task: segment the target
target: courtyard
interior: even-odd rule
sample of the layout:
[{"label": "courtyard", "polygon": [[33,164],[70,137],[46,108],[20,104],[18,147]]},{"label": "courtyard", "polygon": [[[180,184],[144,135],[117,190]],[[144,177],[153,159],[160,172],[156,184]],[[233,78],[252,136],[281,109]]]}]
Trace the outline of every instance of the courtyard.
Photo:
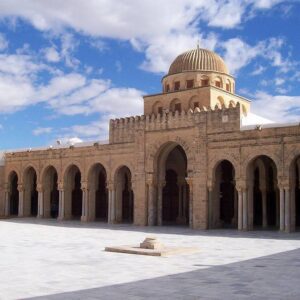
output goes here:
[{"label": "courtyard", "polygon": [[[143,299],[147,298],[160,299],[299,299],[300,265],[300,233],[287,234],[269,231],[240,232],[233,230],[221,230],[199,231],[181,227],[138,227],[130,225],[112,225],[97,223],[84,224],[77,221],[59,222],[52,220],[29,218],[0,220],[0,279],[1,299]],[[130,245],[137,245],[147,236],[155,236],[167,246],[184,246],[201,248],[198,253],[177,255],[166,257],[155,257],[104,252],[105,246]]]}]

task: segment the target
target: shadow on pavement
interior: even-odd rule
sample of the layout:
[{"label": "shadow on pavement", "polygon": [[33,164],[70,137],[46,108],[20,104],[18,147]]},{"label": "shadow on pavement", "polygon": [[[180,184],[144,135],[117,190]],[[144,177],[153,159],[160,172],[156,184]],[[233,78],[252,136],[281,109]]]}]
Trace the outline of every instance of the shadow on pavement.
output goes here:
[{"label": "shadow on pavement", "polygon": [[[27,299],[48,299],[52,300],[69,299],[149,299],[223,299],[300,299],[300,249],[272,255],[240,262],[183,273],[127,283],[83,290],[50,295],[32,298]],[[198,266],[196,260],[194,265]]]}]

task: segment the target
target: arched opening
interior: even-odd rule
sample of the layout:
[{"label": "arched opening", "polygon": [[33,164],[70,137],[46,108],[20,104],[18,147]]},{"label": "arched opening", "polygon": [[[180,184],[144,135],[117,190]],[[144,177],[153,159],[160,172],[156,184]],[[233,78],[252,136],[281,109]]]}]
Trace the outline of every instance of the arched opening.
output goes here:
[{"label": "arched opening", "polygon": [[18,175],[13,170],[9,176],[9,215],[13,216],[17,216],[19,212],[19,200],[18,181]]},{"label": "arched opening", "polygon": [[238,219],[238,205],[237,192],[235,186],[235,170],[231,162],[224,160],[219,163],[215,169],[214,174],[214,184],[212,192],[212,202],[210,205],[210,228],[236,228]]},{"label": "arched opening", "polygon": [[198,107],[199,109],[200,105],[200,100],[198,96],[193,96],[189,101],[189,107],[194,110],[194,109]]},{"label": "arched opening", "polygon": [[43,215],[46,218],[57,218],[59,213],[59,201],[58,180],[58,175],[56,170],[53,166],[49,166],[46,170],[43,177],[43,190],[44,192],[43,197],[44,207],[43,205],[44,210]]},{"label": "arched opening", "polygon": [[300,155],[293,160],[293,161],[291,165],[290,172],[290,177],[291,197],[291,205],[292,217],[291,219],[292,229],[295,229],[295,226],[299,231],[300,225]]},{"label": "arched opening", "polygon": [[179,111],[177,112],[181,113],[182,108],[180,100],[176,98],[177,99],[173,99],[171,102],[170,107],[170,111],[172,112]]},{"label": "arched opening", "polygon": [[134,194],[132,188],[132,177],[131,172],[128,167],[124,166],[117,171],[116,176],[116,205],[115,209],[116,213],[116,221],[124,223],[133,223],[134,219]]},{"label": "arched opening", "polygon": [[215,80],[215,86],[219,88],[223,88],[223,82],[221,77],[216,77]]},{"label": "arched opening", "polygon": [[158,164],[157,168],[158,172],[158,202],[157,206],[158,216],[157,225],[189,225],[189,188],[186,181],[187,173],[187,157],[183,148],[179,145],[175,143],[168,143],[161,152],[158,158]]},{"label": "arched opening", "polygon": [[94,165],[91,169],[89,173],[88,179],[89,187],[89,214],[88,219],[94,221],[92,220],[106,221],[107,223],[108,217],[108,192],[106,183],[107,177],[105,168],[99,163]]},{"label": "arched opening", "polygon": [[226,91],[231,92],[231,83],[229,79],[227,79],[226,82]]},{"label": "arched opening", "polygon": [[250,227],[275,228],[279,228],[279,191],[277,183],[277,170],[274,161],[267,156],[262,155],[255,158],[249,165],[247,170],[249,195],[249,219]]},{"label": "arched opening", "polygon": [[154,115],[161,114],[163,113],[163,104],[159,101],[157,101],[153,106],[152,113],[156,114]]},{"label": "arched opening", "polygon": [[205,86],[209,86],[209,81],[210,81],[208,76],[202,76],[201,79],[201,86],[204,87]]},{"label": "arched opening", "polygon": [[218,96],[217,101],[218,99],[218,106],[221,108],[225,106],[225,102],[223,98],[224,97]]},{"label": "arched opening", "polygon": [[65,208],[64,212],[65,212],[64,218],[67,219],[79,219],[82,215],[82,201],[81,178],[81,173],[79,169],[76,165],[71,165],[66,172],[64,182],[65,180],[64,184],[65,196],[64,194],[65,202]]},{"label": "arched opening", "polygon": [[33,167],[29,167],[24,173],[23,181],[24,185],[24,208],[23,206],[24,212],[23,216],[37,216],[38,212],[38,202],[37,181],[37,176],[36,172]]}]

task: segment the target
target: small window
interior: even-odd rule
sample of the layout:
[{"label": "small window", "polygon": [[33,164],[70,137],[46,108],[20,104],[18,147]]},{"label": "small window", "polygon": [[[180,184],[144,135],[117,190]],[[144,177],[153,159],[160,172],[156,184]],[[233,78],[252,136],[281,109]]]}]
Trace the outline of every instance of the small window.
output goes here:
[{"label": "small window", "polygon": [[194,102],[193,105],[194,105],[194,109],[198,107],[199,107],[199,102]]},{"label": "small window", "polygon": [[228,82],[226,85],[226,90],[229,91],[230,91],[230,86]]},{"label": "small window", "polygon": [[158,113],[161,114],[163,113],[163,107],[158,107]]},{"label": "small window", "polygon": [[221,86],[221,82],[220,81],[216,81],[215,84],[215,86],[220,88]]},{"label": "small window", "polygon": [[203,79],[205,80],[201,80],[201,85],[204,86],[208,86],[209,84],[209,83],[208,79]]},{"label": "small window", "polygon": [[181,103],[176,103],[175,106],[175,111],[181,112]]},{"label": "small window", "polygon": [[180,81],[176,81],[174,84],[174,90],[176,91],[180,89]]},{"label": "small window", "polygon": [[166,84],[165,91],[168,92],[170,91],[170,88],[169,84]]},{"label": "small window", "polygon": [[187,89],[193,88],[194,86],[194,80],[188,80],[187,79],[186,84]]}]

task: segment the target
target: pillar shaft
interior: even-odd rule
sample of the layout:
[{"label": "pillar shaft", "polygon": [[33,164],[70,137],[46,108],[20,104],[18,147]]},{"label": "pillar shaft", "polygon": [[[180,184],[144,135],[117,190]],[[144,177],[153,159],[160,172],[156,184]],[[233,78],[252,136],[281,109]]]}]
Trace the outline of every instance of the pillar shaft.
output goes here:
[{"label": "pillar shaft", "polygon": [[152,183],[149,183],[148,186],[148,226],[154,226],[155,224],[155,217],[154,212],[155,214],[154,201],[154,188]]},{"label": "pillar shaft", "polygon": [[285,229],[285,204],[284,193],[284,189],[282,188],[280,188],[280,231],[284,231]]},{"label": "pillar shaft", "polygon": [[290,227],[291,223],[290,222],[290,192],[289,188],[285,188],[285,230],[286,232],[290,232],[291,228]]},{"label": "pillar shaft", "polygon": [[19,189],[19,200],[18,215],[19,217],[23,217],[24,215],[24,191],[23,189]]},{"label": "pillar shaft", "polygon": [[248,230],[248,206],[247,191],[244,189],[242,193],[243,199],[243,230]]},{"label": "pillar shaft", "polygon": [[9,200],[9,192],[7,191],[5,191],[5,203],[4,212],[4,216],[7,217],[10,215],[10,208],[9,203],[10,205]]},{"label": "pillar shaft", "polygon": [[65,193],[64,189],[60,189],[59,192],[59,210],[58,219],[60,220],[64,220],[65,216]]},{"label": "pillar shaft", "polygon": [[40,218],[44,217],[44,203],[43,199],[44,194],[43,190],[39,190],[38,193],[38,218]]},{"label": "pillar shaft", "polygon": [[242,230],[243,228],[243,203],[242,190],[238,190],[238,230]]}]

